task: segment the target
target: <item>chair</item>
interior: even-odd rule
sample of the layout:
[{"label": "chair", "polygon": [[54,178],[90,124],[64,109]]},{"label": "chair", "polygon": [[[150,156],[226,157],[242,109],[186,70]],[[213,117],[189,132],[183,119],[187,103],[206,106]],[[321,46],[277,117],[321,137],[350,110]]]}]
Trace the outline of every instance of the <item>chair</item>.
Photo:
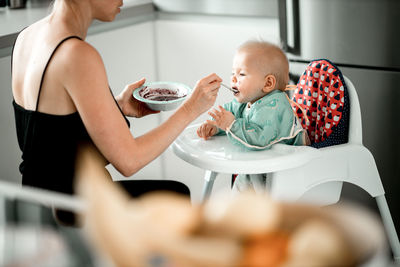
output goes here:
[{"label": "chair", "polygon": [[306,201],[321,205],[337,203],[340,198],[343,182],[351,183],[360,187],[370,194],[376,200],[394,257],[396,262],[400,263],[400,244],[385,196],[384,189],[373,157],[367,148],[363,146],[362,141],[361,112],[357,94],[354,86],[348,78],[344,76],[344,81],[347,86],[350,102],[349,134],[347,143],[325,147],[319,149],[308,146],[290,146],[282,144],[274,144],[270,150],[256,151],[249,151],[233,145],[223,136],[216,136],[206,141],[197,137],[196,130],[199,125],[189,126],[176,140],[171,146],[174,153],[183,160],[200,168],[205,169],[204,184],[202,195],[202,201],[207,200],[211,193],[214,181],[218,173],[245,174],[267,173],[271,181],[270,194],[274,199],[289,201]]}]

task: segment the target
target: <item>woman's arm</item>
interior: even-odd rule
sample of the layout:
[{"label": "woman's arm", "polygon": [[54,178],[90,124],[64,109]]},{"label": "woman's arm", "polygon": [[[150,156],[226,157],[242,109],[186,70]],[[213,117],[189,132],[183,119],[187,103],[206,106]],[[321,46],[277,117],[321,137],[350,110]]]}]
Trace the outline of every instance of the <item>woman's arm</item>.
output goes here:
[{"label": "woman's arm", "polygon": [[108,87],[108,82],[104,65],[100,56],[94,48],[85,42],[75,40],[65,44],[61,50],[63,54],[58,57],[65,64],[60,64],[60,76],[67,91],[74,103],[94,143],[109,162],[120,172],[125,176],[129,176],[136,172],[160,155],[175,139],[185,128],[192,121],[212,106],[216,99],[221,80],[216,74],[212,74],[200,80],[196,85],[194,90],[189,99],[185,101],[169,119],[156,128],[137,138],[133,137],[125,121],[118,108]]}]

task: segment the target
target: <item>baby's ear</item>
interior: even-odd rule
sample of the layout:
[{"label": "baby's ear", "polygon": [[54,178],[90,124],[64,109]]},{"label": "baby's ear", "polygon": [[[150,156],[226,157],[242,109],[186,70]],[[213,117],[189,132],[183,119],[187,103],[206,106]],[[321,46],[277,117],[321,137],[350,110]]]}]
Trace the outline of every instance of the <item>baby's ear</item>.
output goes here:
[{"label": "baby's ear", "polygon": [[262,90],[264,91],[262,92],[268,93],[275,89],[276,85],[276,77],[274,75],[270,74],[266,76],[265,77],[264,82],[265,80],[264,86]]}]

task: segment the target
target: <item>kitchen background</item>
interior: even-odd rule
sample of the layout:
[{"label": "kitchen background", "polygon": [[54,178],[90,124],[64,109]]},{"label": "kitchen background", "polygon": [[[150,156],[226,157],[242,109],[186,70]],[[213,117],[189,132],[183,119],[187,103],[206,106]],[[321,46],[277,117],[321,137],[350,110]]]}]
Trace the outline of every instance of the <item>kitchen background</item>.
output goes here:
[{"label": "kitchen background", "polygon": [[[102,55],[107,71],[110,85],[116,95],[127,84],[145,77],[150,81],[178,81],[193,86],[198,79],[212,72],[218,73],[228,84],[230,78],[232,58],[236,47],[250,38],[259,38],[283,45],[288,53],[292,77],[295,82],[310,60],[318,58],[327,58],[337,64],[342,71],[354,84],[358,93],[363,119],[363,143],[374,155],[386,192],[386,196],[396,227],[400,228],[400,149],[400,121],[396,107],[400,94],[400,36],[399,31],[400,1],[390,0],[245,0],[131,0],[124,2],[124,7],[116,21],[108,24],[94,23],[90,30],[87,41],[96,47]],[[20,183],[18,168],[20,153],[16,138],[13,113],[11,104],[10,59],[11,47],[17,32],[30,23],[48,14],[48,1],[28,0],[24,9],[0,8],[0,176],[1,180]],[[171,179],[181,181],[190,187],[194,202],[200,198],[204,172],[177,158],[171,150],[167,150],[162,156],[134,175],[131,179]],[[157,126],[169,116],[171,111],[131,121],[132,135],[137,136]],[[367,193],[350,184],[344,184],[343,198],[354,200],[376,211],[376,205]],[[230,190],[230,174],[218,175],[213,191]],[[217,100],[218,105],[232,99],[231,93],[221,90]],[[115,180],[126,179],[109,166]],[[203,122],[205,115],[195,121]]]}]

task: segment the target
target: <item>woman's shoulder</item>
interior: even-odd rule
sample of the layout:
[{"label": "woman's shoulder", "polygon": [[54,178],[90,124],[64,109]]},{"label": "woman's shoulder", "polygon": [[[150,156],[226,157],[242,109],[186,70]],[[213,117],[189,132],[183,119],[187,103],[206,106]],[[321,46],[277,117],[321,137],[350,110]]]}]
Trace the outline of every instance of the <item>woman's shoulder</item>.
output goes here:
[{"label": "woman's shoulder", "polygon": [[99,52],[90,44],[76,36],[70,35],[72,36],[67,36],[63,39],[64,41],[62,44],[62,53],[60,50],[61,57],[62,55],[65,59],[73,62],[74,61],[85,61],[89,59],[92,60],[97,60],[101,58]]},{"label": "woman's shoulder", "polygon": [[99,53],[93,46],[86,42],[80,39],[76,38],[69,38],[68,40],[63,42],[60,51],[57,51],[57,60],[59,64],[57,64],[63,71],[70,74],[75,73],[81,75],[84,73],[90,72],[93,73],[97,69],[104,69],[104,65],[101,57]]},{"label": "woman's shoulder", "polygon": [[19,34],[16,41],[16,48],[31,49],[32,46],[37,47],[42,46],[47,47],[48,53],[54,52],[56,50],[57,55],[56,57],[64,63],[72,63],[79,64],[83,61],[90,60],[94,62],[101,61],[101,56],[95,48],[80,37],[68,32],[68,31],[62,29],[58,31],[55,31],[49,27],[47,27],[48,21],[47,23],[48,17],[38,21],[23,29]]},{"label": "woman's shoulder", "polygon": [[78,38],[70,38],[62,44],[58,51],[53,63],[54,63],[53,68],[55,74],[58,78],[60,83],[62,83],[69,91],[75,88],[79,90],[83,87],[94,89],[99,87],[87,84],[103,81],[107,84],[107,81],[105,67],[99,52],[90,44]]}]

